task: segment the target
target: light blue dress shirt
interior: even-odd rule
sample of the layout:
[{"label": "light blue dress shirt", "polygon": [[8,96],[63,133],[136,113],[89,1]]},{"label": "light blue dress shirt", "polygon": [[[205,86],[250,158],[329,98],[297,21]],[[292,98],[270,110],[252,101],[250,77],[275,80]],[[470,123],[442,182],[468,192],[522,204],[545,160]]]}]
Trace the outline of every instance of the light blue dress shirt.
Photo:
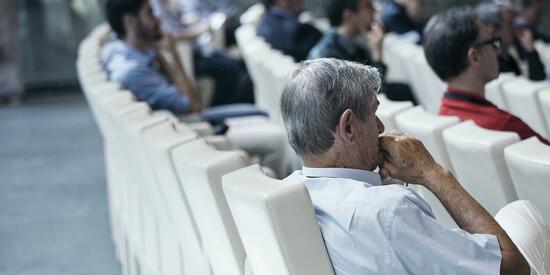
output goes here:
[{"label": "light blue dress shirt", "polygon": [[378,173],[362,170],[334,168],[310,168],[304,167],[302,171],[296,171],[284,181],[302,180],[310,194],[331,262],[337,275],[394,274],[458,274],[462,275],[473,274],[500,274],[501,254],[497,238],[493,235],[481,234],[470,234],[460,229],[449,229],[436,221],[429,205],[415,192],[404,186],[395,184],[383,186]]},{"label": "light blue dress shirt", "polygon": [[143,52],[138,50],[121,40],[116,39],[106,43],[103,47],[101,53],[101,58],[104,67],[110,79],[120,83],[124,88],[129,90],[135,95],[138,100],[147,102],[153,109],[164,109],[169,110],[177,114],[190,112],[190,99],[180,91],[178,87],[168,81],[165,75],[161,72],[156,63],[156,55],[154,50]]}]

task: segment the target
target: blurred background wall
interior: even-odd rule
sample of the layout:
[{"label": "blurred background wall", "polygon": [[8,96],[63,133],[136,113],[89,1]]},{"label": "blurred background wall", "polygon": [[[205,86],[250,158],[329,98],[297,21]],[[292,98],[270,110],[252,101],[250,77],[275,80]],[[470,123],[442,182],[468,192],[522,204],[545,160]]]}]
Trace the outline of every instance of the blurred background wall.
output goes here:
[{"label": "blurred background wall", "polygon": [[[78,86],[74,65],[79,42],[93,27],[103,21],[103,14],[102,10],[105,0],[19,0],[15,1],[1,0],[0,5],[0,98],[5,91],[22,90],[49,90],[53,87]],[[423,0],[423,12],[426,19],[432,14],[440,10],[455,6],[478,3],[480,0]],[[316,16],[322,16],[322,0],[304,0],[305,8],[312,11]],[[252,0],[235,0],[243,10],[256,2]],[[550,29],[550,16],[545,16],[545,25]],[[550,5],[545,2],[546,15],[550,15]],[[380,4],[384,0],[374,0]]]}]

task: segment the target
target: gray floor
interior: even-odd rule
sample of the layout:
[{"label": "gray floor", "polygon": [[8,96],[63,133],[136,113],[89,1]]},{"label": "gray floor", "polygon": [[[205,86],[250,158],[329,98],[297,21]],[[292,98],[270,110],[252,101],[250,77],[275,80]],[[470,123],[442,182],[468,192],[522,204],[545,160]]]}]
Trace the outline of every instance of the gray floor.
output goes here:
[{"label": "gray floor", "polygon": [[116,260],[110,234],[106,196],[101,138],[88,107],[82,95],[76,92],[59,96],[44,96],[28,100],[21,107],[0,107],[0,274],[12,275],[87,274],[100,275],[120,274],[120,267]]}]

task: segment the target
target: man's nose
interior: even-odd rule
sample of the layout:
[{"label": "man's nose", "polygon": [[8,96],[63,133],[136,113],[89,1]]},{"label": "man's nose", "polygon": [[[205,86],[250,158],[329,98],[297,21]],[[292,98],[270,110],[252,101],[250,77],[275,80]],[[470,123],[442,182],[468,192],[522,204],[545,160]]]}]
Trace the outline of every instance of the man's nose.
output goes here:
[{"label": "man's nose", "polygon": [[377,117],[376,116],[378,131],[379,129],[379,133],[383,133],[385,129],[385,127],[382,121]]}]

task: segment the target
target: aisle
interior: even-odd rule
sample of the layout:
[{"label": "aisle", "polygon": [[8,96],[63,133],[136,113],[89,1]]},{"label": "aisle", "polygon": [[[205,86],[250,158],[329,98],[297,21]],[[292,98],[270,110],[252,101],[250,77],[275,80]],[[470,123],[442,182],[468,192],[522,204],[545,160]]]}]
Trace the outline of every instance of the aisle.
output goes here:
[{"label": "aisle", "polygon": [[114,248],[110,236],[107,207],[101,139],[85,100],[80,93],[75,92],[56,96],[44,96],[26,101],[25,105],[18,107],[0,106],[0,274],[35,275],[84,274],[103,275],[120,274],[120,267],[115,259]]}]

